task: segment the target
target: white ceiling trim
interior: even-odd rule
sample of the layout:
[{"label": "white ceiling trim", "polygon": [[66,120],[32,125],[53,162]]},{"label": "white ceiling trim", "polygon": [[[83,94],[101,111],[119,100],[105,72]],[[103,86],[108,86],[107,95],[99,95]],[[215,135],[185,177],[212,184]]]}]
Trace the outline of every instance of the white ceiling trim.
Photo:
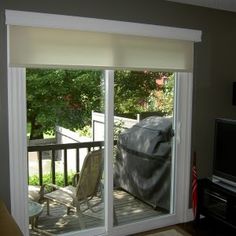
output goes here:
[{"label": "white ceiling trim", "polygon": [[236,12],[236,1],[234,0],[166,0],[169,1],[181,3],[187,4],[201,6],[216,9],[229,11],[234,12]]}]

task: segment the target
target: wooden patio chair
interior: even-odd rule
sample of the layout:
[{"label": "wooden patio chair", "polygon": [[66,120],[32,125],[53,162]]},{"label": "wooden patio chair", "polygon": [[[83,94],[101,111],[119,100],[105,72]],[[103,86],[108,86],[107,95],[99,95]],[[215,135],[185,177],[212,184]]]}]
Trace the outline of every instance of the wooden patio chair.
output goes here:
[{"label": "wooden patio chair", "polygon": [[47,214],[49,214],[49,206],[50,208],[49,202],[50,200],[66,206],[68,215],[71,209],[75,210],[80,217],[82,211],[80,205],[83,203],[87,203],[87,208],[82,210],[84,211],[88,209],[95,213],[93,207],[98,204],[91,204],[91,199],[97,195],[100,184],[101,179],[103,170],[103,149],[100,150],[96,150],[88,153],[84,160],[84,162],[81,171],[77,173],[74,177],[75,186],[70,185],[65,187],[59,187],[52,184],[48,185],[56,189],[56,190],[51,192],[44,195],[44,197],[47,201]]}]

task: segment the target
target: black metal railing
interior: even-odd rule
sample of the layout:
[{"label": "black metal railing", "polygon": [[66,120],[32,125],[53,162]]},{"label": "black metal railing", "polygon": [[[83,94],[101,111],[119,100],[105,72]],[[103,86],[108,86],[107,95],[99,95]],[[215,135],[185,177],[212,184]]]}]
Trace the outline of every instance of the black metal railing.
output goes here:
[{"label": "black metal railing", "polygon": [[68,150],[75,150],[76,154],[75,161],[75,168],[77,173],[80,169],[80,149],[87,149],[87,153],[95,149],[100,149],[104,146],[104,142],[102,141],[93,141],[91,142],[72,143],[66,144],[53,144],[28,146],[28,164],[29,162],[29,153],[32,152],[37,152],[38,162],[38,169],[39,185],[43,185],[43,153],[46,152],[50,152],[51,154],[52,155],[48,155],[47,159],[51,159],[51,179],[53,184],[57,183],[56,182],[56,168],[55,163],[57,159],[56,154],[58,151],[63,153],[64,171],[63,170],[64,180],[64,186],[68,185],[68,160],[70,157],[70,155],[68,155]]}]

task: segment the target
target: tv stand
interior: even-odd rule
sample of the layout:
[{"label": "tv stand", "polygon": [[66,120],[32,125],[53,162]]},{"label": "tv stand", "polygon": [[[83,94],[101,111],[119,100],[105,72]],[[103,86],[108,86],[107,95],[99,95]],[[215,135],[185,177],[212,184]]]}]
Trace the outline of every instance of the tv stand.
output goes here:
[{"label": "tv stand", "polygon": [[[218,184],[220,183],[215,183],[209,179],[199,179],[198,182],[198,205],[197,209],[196,222],[199,223],[200,215],[202,215],[206,217],[222,223],[236,230],[236,192],[224,186]],[[235,187],[230,187],[233,188],[235,191]]]},{"label": "tv stand", "polygon": [[223,188],[224,188],[228,190],[236,193],[236,187],[224,182],[220,180],[213,180],[213,184],[214,183],[218,185]]}]

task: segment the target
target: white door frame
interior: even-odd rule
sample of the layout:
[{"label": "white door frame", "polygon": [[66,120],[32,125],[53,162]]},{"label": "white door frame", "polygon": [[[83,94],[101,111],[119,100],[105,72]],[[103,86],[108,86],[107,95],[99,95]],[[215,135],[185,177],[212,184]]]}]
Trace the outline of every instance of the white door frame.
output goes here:
[{"label": "white door frame", "polygon": [[28,234],[28,204],[27,173],[27,145],[26,122],[26,90],[25,69],[19,68],[12,68],[8,67],[8,107],[9,127],[9,131],[10,173],[11,206],[11,212],[13,216],[18,224],[23,234],[27,236]]},{"label": "white door frame", "polygon": [[[92,232],[102,234],[107,229],[108,235],[124,235],[166,226],[182,222],[188,221],[188,216],[190,169],[191,125],[192,89],[192,73],[177,73],[177,94],[179,94],[176,99],[177,115],[176,113],[177,125],[175,132],[176,138],[176,168],[174,181],[175,185],[174,194],[176,198],[174,202],[176,214],[162,216],[157,218],[147,219],[142,222],[132,223],[128,225],[118,226],[113,228],[113,215],[112,178],[113,174],[112,169],[112,160],[106,157],[105,167],[107,175],[105,185],[106,192],[105,197],[105,201],[108,207],[105,210],[105,227],[100,227],[95,230],[85,232],[85,235],[91,235]],[[28,226],[27,195],[27,167],[26,158],[27,154],[26,133],[26,102],[25,79],[25,69],[19,68],[9,68],[8,81],[9,79],[9,139],[11,150],[10,154],[11,158],[10,167],[12,171],[10,172],[11,180],[11,194],[12,212],[14,217],[17,221],[25,235],[28,235]],[[106,71],[106,80],[105,84],[106,88],[106,101],[110,101],[106,105],[107,120],[105,129],[106,135],[105,156],[112,156],[113,134],[113,99],[111,99],[114,93],[113,88],[114,83],[113,78],[114,73],[111,71]],[[73,232],[66,235],[77,235]]]},{"label": "white door frame", "polygon": [[[107,193],[105,200],[108,207],[105,211],[105,226],[109,233],[113,235],[122,235],[160,227],[186,221],[187,218],[189,199],[190,163],[191,157],[191,126],[192,104],[192,73],[177,73],[180,82],[179,87],[181,90],[177,99],[177,105],[180,110],[178,114],[178,121],[176,133],[177,139],[176,152],[178,156],[177,164],[176,187],[178,194],[176,194],[176,214],[162,217],[146,220],[141,223],[134,223],[123,226],[112,227],[112,211],[110,207],[112,204],[112,195],[108,194],[112,185],[112,181],[106,181]],[[9,121],[10,167],[11,203],[13,215],[20,227],[24,235],[28,235],[27,175],[27,168],[26,157],[27,153],[26,132],[26,103],[25,80],[25,70],[21,68],[11,68],[8,62],[8,99]],[[66,16],[67,20],[65,21],[63,16],[37,13],[31,13],[12,11],[8,11],[7,24],[14,24],[26,26],[37,26],[48,25],[53,28],[50,22],[56,22],[60,25],[60,28],[78,28],[78,19],[83,22],[83,18]],[[199,40],[199,34],[192,30],[180,29],[169,27],[158,26],[154,32],[159,35],[161,34],[168,38],[181,38]],[[128,33],[133,32],[141,36],[147,35],[147,31],[151,33],[154,27],[148,28],[144,27],[148,25],[124,22],[119,22],[119,27],[120,33]],[[82,24],[84,28],[93,26],[95,31],[106,28],[110,32],[114,32],[114,26],[117,22],[92,19],[89,24]],[[106,126],[107,137],[111,137],[111,122],[113,125],[113,114],[110,107],[113,103],[109,102],[108,122]],[[111,162],[107,162],[105,167],[109,176],[107,179],[112,179]],[[109,91],[107,99],[115,93],[111,89],[112,82],[106,84]],[[111,146],[107,140],[109,146],[105,152],[108,157]],[[102,233],[103,229],[101,229],[95,233]],[[113,73],[108,71],[109,77]],[[37,17],[32,17],[32,14],[36,14]],[[55,21],[55,17],[59,20]],[[8,59],[9,57],[9,49],[8,51]],[[53,20],[49,17],[54,17]],[[103,27],[105,23],[106,27]]]}]

